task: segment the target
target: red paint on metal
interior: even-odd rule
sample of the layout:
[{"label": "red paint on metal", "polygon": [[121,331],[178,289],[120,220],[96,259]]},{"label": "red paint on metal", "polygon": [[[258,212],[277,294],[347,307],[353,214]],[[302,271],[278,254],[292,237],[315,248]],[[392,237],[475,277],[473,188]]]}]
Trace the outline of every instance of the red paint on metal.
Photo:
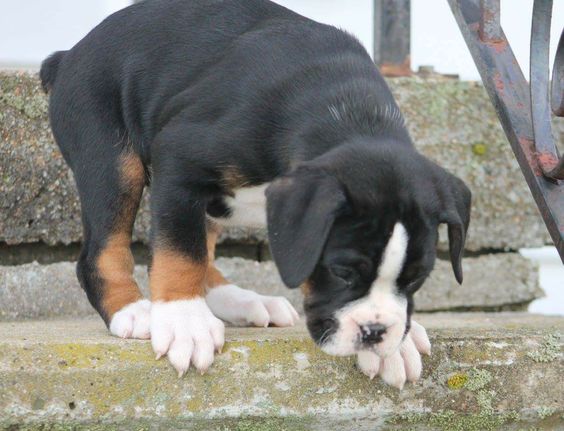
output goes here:
[{"label": "red paint on metal", "polygon": [[489,46],[498,54],[502,53],[508,46],[508,44],[507,40],[503,39],[498,39],[500,40],[493,40],[487,43],[488,47]]},{"label": "red paint on metal", "polygon": [[537,154],[537,158],[538,162],[544,171],[547,172],[552,170],[558,165],[559,161],[559,159],[553,154],[549,152],[538,152]]},{"label": "red paint on metal", "polygon": [[493,77],[494,84],[496,88],[499,92],[503,92],[505,87],[505,85],[500,73],[498,71]]},{"label": "red paint on metal", "polygon": [[533,172],[535,176],[543,176],[542,168],[541,170],[538,160],[536,156],[536,150],[534,141],[532,139],[524,137],[518,138],[520,145],[527,160],[527,162]]}]

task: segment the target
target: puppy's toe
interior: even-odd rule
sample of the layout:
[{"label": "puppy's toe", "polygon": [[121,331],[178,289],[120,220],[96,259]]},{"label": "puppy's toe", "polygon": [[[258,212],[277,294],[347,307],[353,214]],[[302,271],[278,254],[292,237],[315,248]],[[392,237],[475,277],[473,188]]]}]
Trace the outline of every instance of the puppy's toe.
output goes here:
[{"label": "puppy's toe", "polygon": [[406,372],[403,359],[399,351],[398,351],[390,355],[385,358],[381,359],[380,370],[380,375],[383,381],[392,386],[402,389],[406,381]]},{"label": "puppy's toe", "polygon": [[202,336],[198,335],[194,337],[194,348],[192,360],[192,363],[197,370],[203,373],[210,367],[213,362],[214,358],[214,353],[215,349],[214,342],[213,338],[202,334]]},{"label": "puppy's toe", "polygon": [[357,355],[357,363],[360,370],[371,379],[378,375],[380,368],[380,357],[374,353],[369,351],[360,351]]},{"label": "puppy's toe", "polygon": [[411,323],[411,327],[408,336],[412,336],[411,337],[418,351],[423,354],[430,355],[431,353],[431,344],[426,331],[424,327],[412,320]]},{"label": "puppy's toe", "polygon": [[269,323],[270,319],[268,311],[263,303],[257,298],[252,298],[240,303],[239,312],[241,315],[233,317],[230,322],[241,326],[249,325],[260,327],[267,327]]},{"label": "puppy's toe", "polygon": [[206,371],[213,363],[215,350],[220,350],[224,341],[224,325],[211,312],[203,299],[197,299],[154,303],[151,312],[151,323],[152,345],[157,358],[166,354],[169,360],[180,376],[188,370],[192,363],[196,369],[202,372]]},{"label": "puppy's toe", "polygon": [[402,344],[400,348],[400,353],[403,360],[405,369],[406,377],[408,381],[413,382],[417,381],[420,377],[422,372],[422,363],[420,354],[417,349],[410,335],[408,335]]},{"label": "puppy's toe", "polygon": [[168,348],[167,356],[170,362],[177,371],[179,376],[182,376],[189,368],[194,348],[193,342],[191,338],[187,337],[188,338],[175,338],[170,345],[169,350]]},{"label": "puppy's toe", "polygon": [[210,332],[213,341],[215,352],[221,352],[224,345],[225,339],[224,335],[225,333],[225,328],[223,322],[218,319],[213,320],[211,325]]},{"label": "puppy's toe", "polygon": [[281,297],[260,296],[265,305],[269,313],[270,323],[276,326],[282,327],[293,326],[297,321],[296,317],[297,313],[285,298]]},{"label": "puppy's toe", "polygon": [[265,296],[249,290],[243,289],[235,285],[224,285],[212,288],[207,292],[206,301],[215,316],[234,325],[243,326],[252,326],[265,327],[271,324],[277,326],[293,326],[299,319],[298,314],[286,298],[280,297]]},{"label": "puppy's toe", "polygon": [[109,327],[111,333],[116,336],[123,338],[131,338],[146,339],[150,338],[150,309],[151,305],[150,301],[144,299],[127,305],[113,315]]}]

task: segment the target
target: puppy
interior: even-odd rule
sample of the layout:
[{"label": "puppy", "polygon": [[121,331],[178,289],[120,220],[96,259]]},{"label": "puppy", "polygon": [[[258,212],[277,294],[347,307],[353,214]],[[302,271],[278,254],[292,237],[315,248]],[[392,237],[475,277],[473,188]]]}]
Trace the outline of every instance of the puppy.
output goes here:
[{"label": "puppy", "polygon": [[[146,0],[111,15],[69,51],[57,52],[43,62],[40,75],[44,89],[50,93],[50,118],[54,136],[75,177],[81,202],[84,239],[76,273],[89,299],[115,336],[150,339],[157,357],[165,355],[181,375],[192,365],[200,371],[207,370],[224,341],[224,320],[237,325],[292,326],[299,317],[286,299],[259,295],[230,284],[214,266],[214,249],[219,225],[267,226],[271,251],[284,283],[290,288],[303,287],[308,331],[325,352],[335,355],[358,355],[360,370],[400,387],[421,373],[420,353],[429,353],[430,345],[424,329],[410,320],[414,295],[433,268],[438,225],[447,222],[452,263],[457,281],[462,282],[461,258],[470,215],[470,193],[463,182],[417,153],[389,89],[361,43],[341,30],[309,20],[268,0]],[[143,299],[132,276],[133,260],[130,249],[132,227],[144,186],[151,185],[152,249],[150,280],[152,302]]]}]

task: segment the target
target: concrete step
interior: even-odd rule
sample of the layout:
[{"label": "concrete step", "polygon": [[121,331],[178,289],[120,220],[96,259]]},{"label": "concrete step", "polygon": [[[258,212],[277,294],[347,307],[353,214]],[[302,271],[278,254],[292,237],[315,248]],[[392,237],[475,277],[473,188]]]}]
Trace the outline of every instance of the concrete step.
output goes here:
[{"label": "concrete step", "polygon": [[564,429],[563,348],[564,319],[516,313],[483,314],[482,313],[421,315],[416,318],[427,328],[433,344],[433,354],[424,360],[423,380],[399,391],[360,374],[351,358],[334,358],[321,353],[312,343],[303,327],[284,329],[227,329],[227,345],[208,373],[203,375],[191,371],[180,380],[165,360],[155,361],[149,342],[125,340],[110,337],[99,319],[14,322],[0,323],[0,429],[18,430],[117,429],[164,429],[235,431],[268,430],[475,430]]},{"label": "concrete step", "polygon": [[[467,249],[476,252],[489,249],[501,250],[540,246],[551,240],[525,182],[490,101],[481,84],[464,81],[413,77],[387,80],[407,121],[408,128],[415,143],[423,153],[466,181],[473,193],[472,221],[466,245]],[[49,244],[80,242],[82,232],[78,199],[72,176],[52,138],[47,115],[47,99],[41,88],[36,74],[0,71],[0,170],[3,174],[0,183],[0,242],[11,244],[42,242]],[[257,244],[266,240],[265,231],[236,228],[227,231],[222,240]],[[143,200],[135,229],[135,239],[149,243],[150,221],[148,199]],[[564,133],[564,121],[554,123],[554,131],[561,137]],[[443,250],[448,250],[446,236],[442,235],[438,246]]]},{"label": "concrete step", "polygon": [[[465,284],[462,289],[456,282],[449,262],[438,260],[430,278],[416,296],[416,308],[420,311],[440,311],[456,309],[475,310],[524,309],[529,302],[544,295],[538,284],[536,265],[515,253],[504,253],[468,258],[464,262],[465,272]],[[0,266],[0,321],[17,319],[88,316],[94,313],[77,281],[74,263],[65,262],[48,265],[30,264],[11,266]],[[227,278],[243,287],[265,294],[286,296],[300,313],[302,310],[302,295],[299,289],[289,290],[283,285],[273,262],[259,262],[237,258],[220,258],[216,262]],[[134,274],[144,294],[149,296],[146,266],[137,266]]]}]

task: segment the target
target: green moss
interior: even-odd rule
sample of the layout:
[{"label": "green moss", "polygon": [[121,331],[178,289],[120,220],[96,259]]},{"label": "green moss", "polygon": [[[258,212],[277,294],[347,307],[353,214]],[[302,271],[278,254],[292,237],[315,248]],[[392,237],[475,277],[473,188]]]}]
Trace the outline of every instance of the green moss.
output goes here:
[{"label": "green moss", "polygon": [[45,404],[45,400],[41,399],[43,398],[37,397],[39,398],[35,398],[32,403],[32,410],[40,410],[44,408]]},{"label": "green moss", "polygon": [[514,413],[498,414],[491,414],[484,412],[472,415],[461,415],[451,410],[447,410],[439,413],[433,414],[429,422],[429,424],[443,431],[491,431],[496,430],[508,422],[517,420],[518,416]]},{"label": "green moss", "polygon": [[511,421],[519,420],[519,416],[515,412],[503,413],[496,412],[492,405],[496,395],[496,391],[484,389],[489,385],[492,380],[492,374],[487,370],[475,368],[466,373],[457,373],[451,376],[447,381],[447,386],[451,389],[465,389],[475,394],[475,399],[478,409],[478,413],[468,414],[464,414],[451,410],[443,410],[436,413],[426,414],[410,414],[401,416],[401,422],[409,424],[420,424],[430,426],[435,429],[447,431],[486,431],[499,429],[505,424]]},{"label": "green moss", "polygon": [[480,409],[480,413],[483,414],[491,415],[495,412],[492,406],[493,399],[495,395],[494,391],[479,390],[476,395],[476,400],[478,405]]},{"label": "green moss", "polygon": [[306,431],[311,429],[311,418],[300,418],[296,417],[274,418],[247,417],[241,419],[229,418],[209,420],[192,420],[188,421],[178,420],[155,419],[150,421],[144,420],[135,420],[119,421],[111,423],[59,423],[55,424],[49,423],[32,423],[28,424],[16,423],[0,423],[0,430],[13,431],[136,431],[144,431],[166,429],[180,429],[188,431]]},{"label": "green moss", "polygon": [[480,369],[472,368],[468,373],[468,379],[464,386],[465,389],[472,391],[476,391],[481,389],[488,385],[492,381],[492,376],[490,372],[484,369]]},{"label": "green moss", "polygon": [[543,420],[553,415],[556,411],[556,409],[555,408],[547,407],[543,406],[543,407],[538,408],[537,413],[540,419]]},{"label": "green moss", "polygon": [[538,350],[532,352],[528,352],[526,355],[534,361],[540,363],[548,363],[554,361],[559,355],[561,350],[560,339],[560,334],[550,334],[545,336],[542,344]]},{"label": "green moss", "polygon": [[1,74],[2,86],[0,86],[0,111],[4,111],[7,107],[19,111],[29,118],[36,119],[47,115],[48,101],[46,96],[39,89],[39,82],[36,80],[30,80],[26,74]]},{"label": "green moss", "polygon": [[305,431],[306,429],[304,424],[293,423],[286,426],[284,419],[242,419],[235,426],[235,428],[231,428],[225,429],[231,431],[287,431]]},{"label": "green moss", "polygon": [[447,386],[451,389],[460,389],[465,386],[468,380],[468,375],[464,373],[458,373],[448,378],[447,382]]}]

